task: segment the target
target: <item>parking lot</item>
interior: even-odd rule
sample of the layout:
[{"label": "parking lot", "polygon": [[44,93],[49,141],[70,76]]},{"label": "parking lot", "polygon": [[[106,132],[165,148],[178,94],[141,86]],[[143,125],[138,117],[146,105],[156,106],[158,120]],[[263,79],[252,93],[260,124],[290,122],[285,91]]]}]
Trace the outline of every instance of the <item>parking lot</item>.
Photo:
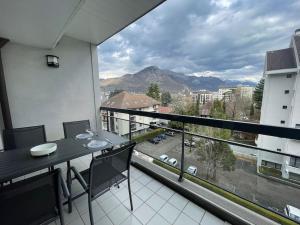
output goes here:
[{"label": "parking lot", "polygon": [[[294,196],[300,196],[300,189],[295,187],[265,178],[257,175],[256,170],[256,162],[252,160],[244,160],[237,158],[235,165],[235,170],[230,172],[219,169],[217,171],[217,176],[216,180],[208,180],[217,185],[253,202],[255,202],[266,207],[272,207],[273,209],[277,209],[281,212],[283,212],[283,208],[288,204],[300,208],[300,199]],[[178,134],[173,137],[167,136],[167,139],[162,141],[158,144],[153,144],[147,141],[137,145],[137,150],[158,159],[160,155],[165,154],[170,158],[174,158],[178,160],[177,168],[180,168],[181,146],[182,146],[181,139],[181,135]],[[196,148],[192,148],[192,152],[189,147],[185,146],[185,158],[184,169],[191,165],[196,166],[198,170],[197,176],[201,178],[206,179],[205,173],[206,169],[199,158]]]}]

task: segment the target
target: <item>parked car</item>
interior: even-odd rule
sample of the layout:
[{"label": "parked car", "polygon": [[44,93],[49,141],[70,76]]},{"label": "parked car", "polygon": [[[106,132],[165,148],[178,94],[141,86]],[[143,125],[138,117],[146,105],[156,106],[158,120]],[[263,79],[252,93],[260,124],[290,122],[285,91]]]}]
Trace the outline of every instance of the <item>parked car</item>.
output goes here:
[{"label": "parked car", "polygon": [[166,162],[168,161],[169,157],[165,154],[164,154],[159,157],[161,161]]},{"label": "parked car", "polygon": [[286,215],[292,219],[296,220],[296,221],[300,222],[300,209],[297,208],[290,205],[286,205],[286,208],[285,206],[284,211],[285,215]]},{"label": "parked car", "polygon": [[159,143],[161,139],[157,138],[159,137],[155,137],[149,140],[149,142],[153,144],[159,144]]},{"label": "parked car", "polygon": [[189,166],[186,171],[188,173],[192,175],[196,176],[197,172],[197,167],[193,166]]},{"label": "parked car", "polygon": [[185,146],[190,146],[195,147],[196,145],[197,144],[193,141],[190,142],[189,140],[185,140],[184,142]]},{"label": "parked car", "polygon": [[172,158],[168,160],[168,162],[170,165],[175,167],[177,164],[177,160],[174,158]]},{"label": "parked car", "polygon": [[150,124],[149,128],[151,129],[155,129],[159,128],[157,123],[155,122],[150,122]]},{"label": "parked car", "polygon": [[162,140],[162,139],[166,139],[166,135],[163,133],[157,136]]},{"label": "parked car", "polygon": [[175,133],[172,131],[168,131],[167,130],[166,135],[171,136],[175,136]]}]

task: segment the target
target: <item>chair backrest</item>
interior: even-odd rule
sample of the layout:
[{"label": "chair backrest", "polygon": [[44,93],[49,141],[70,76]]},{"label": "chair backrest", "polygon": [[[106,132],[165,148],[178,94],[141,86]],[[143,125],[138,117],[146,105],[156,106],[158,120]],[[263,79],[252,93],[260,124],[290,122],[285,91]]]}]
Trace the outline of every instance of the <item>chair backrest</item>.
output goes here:
[{"label": "chair backrest", "polygon": [[88,120],[81,120],[81,121],[63,122],[63,124],[64,134],[65,138],[74,138],[77,134],[84,133],[85,133],[87,129],[90,129],[90,121]]},{"label": "chair backrest", "polygon": [[28,147],[32,147],[46,142],[46,137],[44,124],[40,126],[36,126],[20,128],[9,129],[3,130],[3,138],[4,148],[5,150],[9,150]]},{"label": "chair backrest", "polygon": [[60,170],[58,169],[51,172],[49,172],[21,181],[5,186],[0,190],[0,223],[4,225],[18,225],[23,224],[30,225],[43,224],[47,221],[51,222],[57,218],[59,210],[61,213],[62,203],[60,199],[61,193],[60,184],[61,186],[60,174]]},{"label": "chair backrest", "polygon": [[102,155],[93,158],[90,165],[90,169],[89,186],[92,193],[97,194],[97,190],[102,186],[102,187],[110,188],[112,184],[116,183],[122,176],[122,173],[130,168],[130,164],[133,151],[136,144],[134,141],[117,149],[112,150]]}]

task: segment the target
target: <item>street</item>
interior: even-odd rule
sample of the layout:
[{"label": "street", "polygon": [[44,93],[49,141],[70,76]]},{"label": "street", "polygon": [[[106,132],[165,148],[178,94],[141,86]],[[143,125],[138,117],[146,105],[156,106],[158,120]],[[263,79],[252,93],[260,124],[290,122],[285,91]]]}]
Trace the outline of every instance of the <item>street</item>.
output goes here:
[{"label": "street", "polygon": [[[268,208],[278,209],[281,213],[287,204],[300,208],[300,199],[294,196],[300,196],[300,189],[295,187],[258,176],[256,172],[256,161],[252,160],[243,159],[239,157],[236,161],[235,166],[235,170],[230,172],[224,171],[220,168],[217,169],[217,176],[216,180],[209,180],[209,182],[213,183],[222,188],[232,192],[244,198]],[[137,145],[136,149],[153,157],[159,159],[159,155],[166,154],[170,158],[174,158],[178,160],[177,168],[180,168],[181,146],[181,135],[179,134],[173,137],[169,137],[158,144],[153,144],[147,141]],[[189,147],[185,147],[185,158],[184,169],[191,165],[196,166],[198,170],[197,176],[203,179],[206,179],[206,169],[205,167],[199,158],[196,148],[192,148],[192,152]],[[249,156],[250,159],[253,155]]]}]

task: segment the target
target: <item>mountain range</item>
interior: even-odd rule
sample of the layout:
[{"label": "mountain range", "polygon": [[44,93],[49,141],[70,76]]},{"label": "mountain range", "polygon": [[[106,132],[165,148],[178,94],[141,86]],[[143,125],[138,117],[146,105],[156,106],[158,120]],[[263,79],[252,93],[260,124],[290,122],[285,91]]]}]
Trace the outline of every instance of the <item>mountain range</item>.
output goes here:
[{"label": "mountain range", "polygon": [[244,86],[255,86],[256,83],[248,81],[227,80],[223,80],[217,77],[209,76],[192,76],[179,73],[168,70],[161,69],[155,66],[151,66],[145,68],[137,73],[131,74],[126,74],[120,77],[104,79],[100,79],[100,86],[106,91],[112,91],[117,89],[129,91],[134,92],[145,92],[151,83],[158,83],[162,91],[168,91],[172,93],[181,91],[187,89],[194,91],[204,89],[211,91],[215,91],[222,87],[233,87],[241,85]]}]

